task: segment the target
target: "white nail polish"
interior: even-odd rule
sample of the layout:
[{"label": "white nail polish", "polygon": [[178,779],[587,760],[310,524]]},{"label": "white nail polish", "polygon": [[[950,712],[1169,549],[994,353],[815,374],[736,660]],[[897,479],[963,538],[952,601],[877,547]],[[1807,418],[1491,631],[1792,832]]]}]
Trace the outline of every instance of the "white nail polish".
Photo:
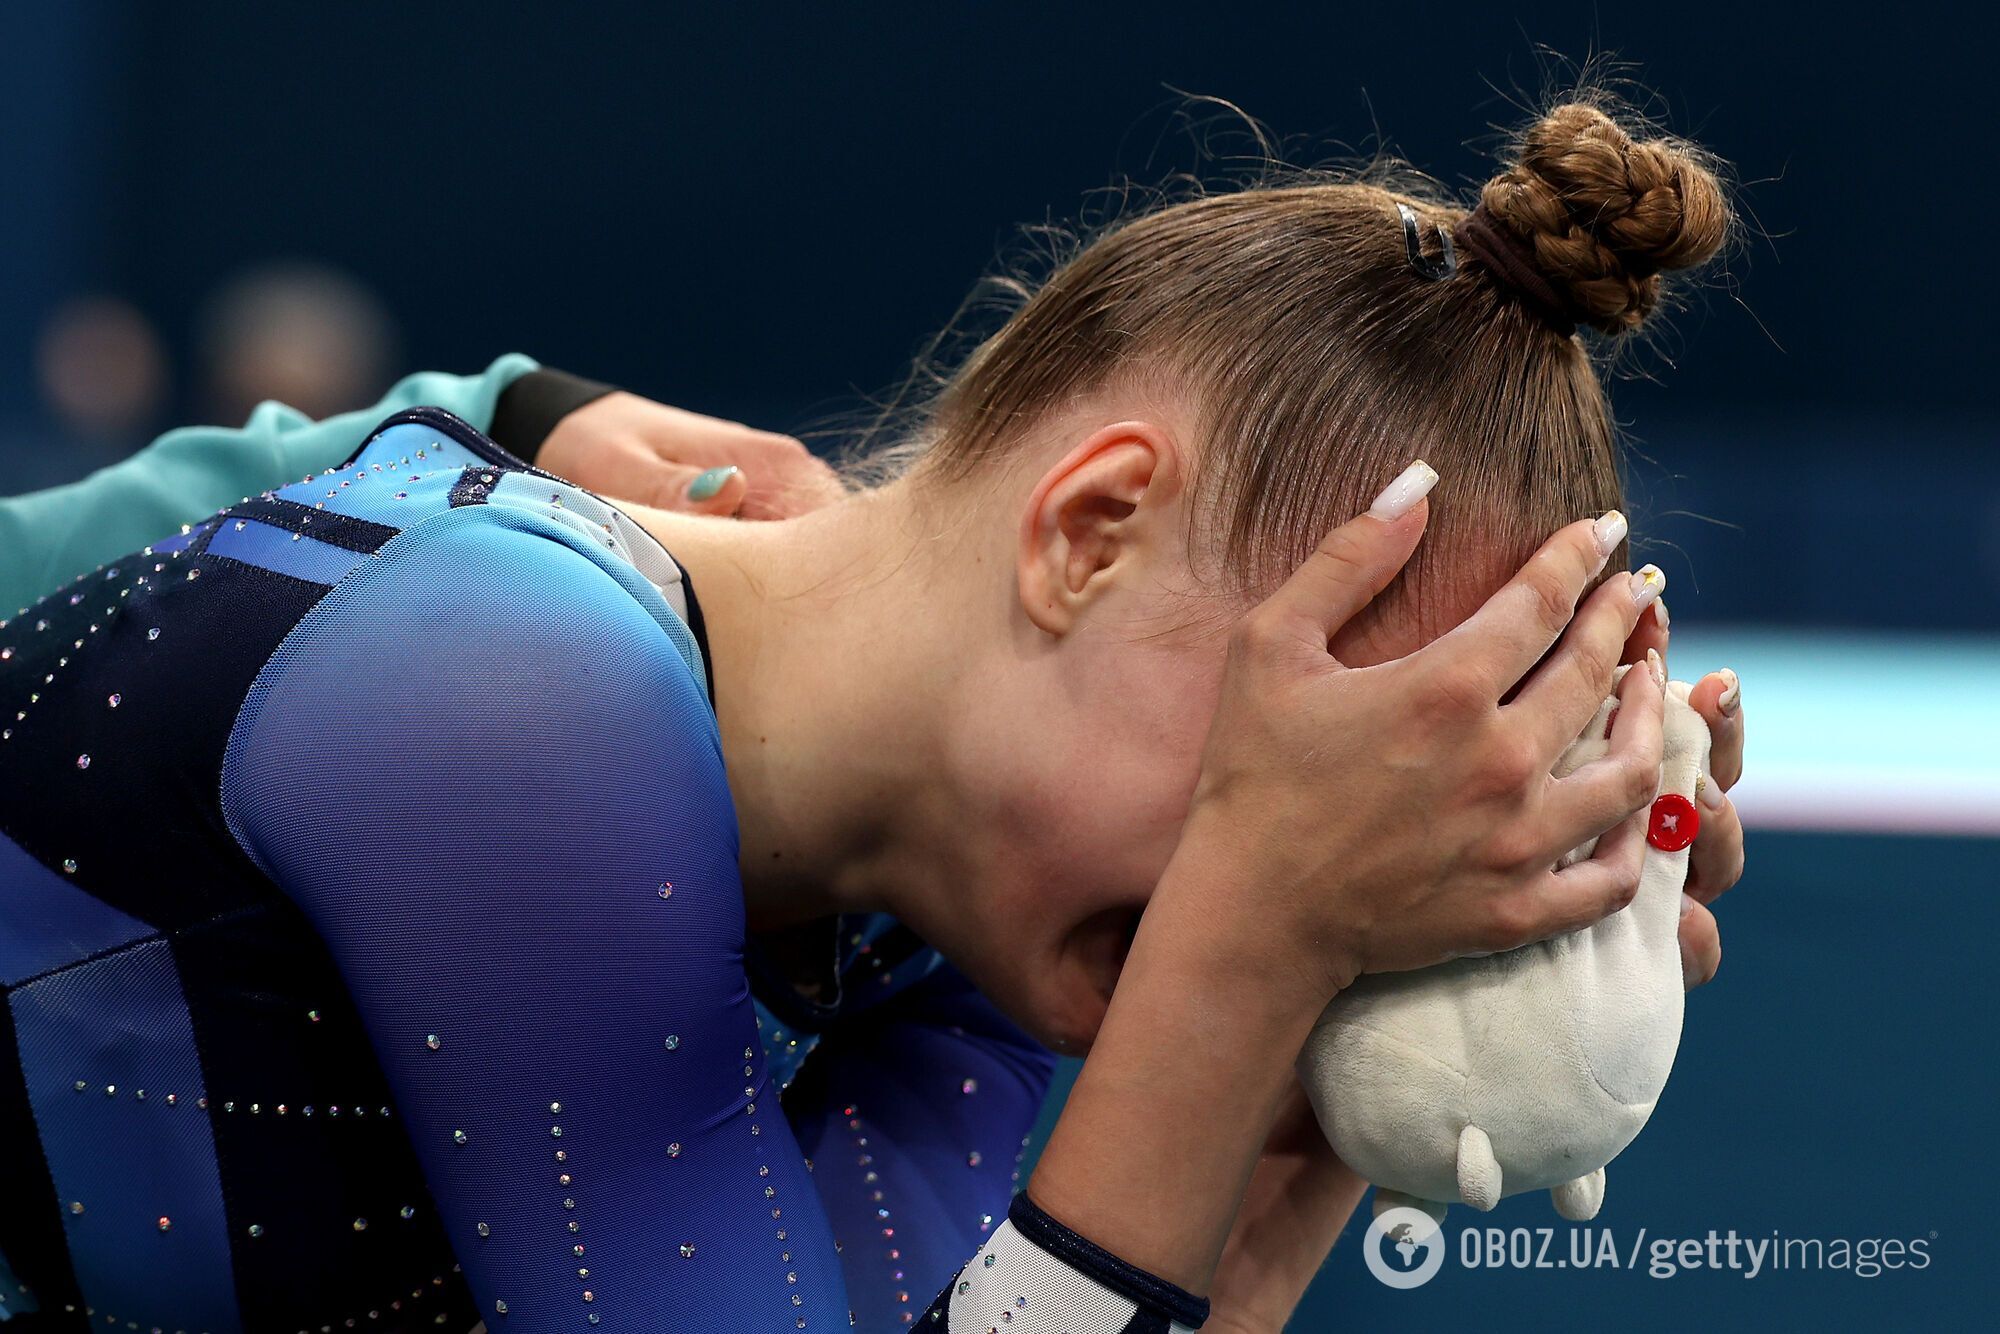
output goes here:
[{"label": "white nail polish", "polygon": [[1666,587],[1666,579],[1663,572],[1656,565],[1648,564],[1630,576],[1632,594],[1635,604],[1642,610],[1656,600]]},{"label": "white nail polish", "polygon": [[1646,657],[1647,667],[1657,686],[1664,690],[1666,685],[1666,673],[1663,660],[1656,649],[1648,649]]},{"label": "white nail polish", "polygon": [[1611,510],[1602,515],[1593,523],[1592,534],[1599,556],[1607,559],[1625,537],[1628,531],[1628,523],[1624,515],[1619,510]]},{"label": "white nail polish", "polygon": [[1389,522],[1401,518],[1431,491],[1439,479],[1439,474],[1421,459],[1410,464],[1375,500],[1367,513],[1379,520]]},{"label": "white nail polish", "polygon": [[1733,716],[1740,706],[1741,681],[1734,669],[1723,668],[1718,674],[1725,680],[1725,690],[1718,699],[1718,708],[1724,715]]},{"label": "white nail polish", "polygon": [[1670,628],[1671,619],[1666,602],[1661,598],[1654,603],[1654,611],[1659,627],[1663,632]]},{"label": "white nail polish", "polygon": [[1703,773],[1696,783],[1696,797],[1701,804],[1711,810],[1720,810],[1727,800],[1725,792],[1711,775]]}]

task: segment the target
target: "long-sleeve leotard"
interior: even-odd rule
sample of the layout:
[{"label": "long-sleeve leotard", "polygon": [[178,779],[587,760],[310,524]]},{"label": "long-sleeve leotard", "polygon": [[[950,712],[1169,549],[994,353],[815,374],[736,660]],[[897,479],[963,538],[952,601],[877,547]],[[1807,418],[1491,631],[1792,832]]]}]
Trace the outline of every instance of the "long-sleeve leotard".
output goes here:
[{"label": "long-sleeve leotard", "polygon": [[[1001,1220],[1014,1155],[1047,1079],[1047,1060],[948,970],[927,963],[888,1000],[833,1020],[780,1108],[753,1001],[734,820],[692,608],[673,563],[600,500],[507,463],[460,425],[448,467],[399,475],[415,438],[454,430],[439,416],[389,427],[348,468],[147,553],[159,568],[130,609],[168,636],[230,635],[232,594],[295,600],[303,608],[241,695],[219,767],[221,831],[300,912],[330,959],[392,1099],[442,1231],[488,1328],[763,1331],[860,1327],[1013,1328],[1093,1334],[1199,1325],[1202,1304],[1116,1262],[1019,1199]],[[275,1251],[277,1218],[248,1221],[235,1177],[284,1171],[219,1129],[213,1164],[187,1167],[220,1181],[215,1259],[236,1272],[199,1288],[214,1311],[239,1298],[238,1328],[263,1329],[249,1313],[249,1267]],[[142,903],[57,855],[75,809],[47,783],[48,822],[9,825],[7,847],[143,916]],[[130,934],[20,979],[15,1019],[39,1023],[30,992],[145,950],[183,927],[139,921]],[[118,620],[114,668],[136,703],[172,707],[156,637]],[[204,954],[175,945],[195,1055],[208,1067],[214,980],[195,971]],[[137,1245],[62,1214],[70,1261],[50,1292],[101,1282],[78,1248]],[[25,1037],[17,1043],[28,1102],[62,1110],[73,1068],[37,1064]],[[37,729],[111,717],[95,684],[49,695]],[[43,1130],[49,1210],[58,1215],[74,1169]],[[309,1024],[272,1062],[310,1061]],[[261,1110],[202,1101],[212,1125]],[[207,651],[179,671],[218,670],[231,654]],[[395,1225],[390,1208],[353,1229]]]}]

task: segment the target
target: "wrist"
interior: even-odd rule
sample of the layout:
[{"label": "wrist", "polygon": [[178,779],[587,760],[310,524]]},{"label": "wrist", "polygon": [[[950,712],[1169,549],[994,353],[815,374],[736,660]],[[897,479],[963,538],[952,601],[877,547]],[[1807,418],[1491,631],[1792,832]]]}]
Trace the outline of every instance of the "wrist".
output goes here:
[{"label": "wrist", "polygon": [[1257,1317],[1217,1311],[1211,1314],[1210,1319],[1202,1328],[1203,1334],[1282,1334],[1284,1322],[1265,1320]]},{"label": "wrist", "polygon": [[1301,867],[1257,832],[1257,823],[1236,819],[1227,810],[1211,807],[1192,811],[1171,861],[1145,911],[1142,926],[1171,941],[1182,968],[1219,990],[1226,990],[1239,1005],[1261,1009],[1267,1023],[1282,1026],[1311,1023],[1360,971],[1353,943],[1328,930],[1323,906],[1313,913],[1314,926],[1282,910],[1289,896],[1273,889],[1290,883],[1320,902],[1341,892],[1328,876]]},{"label": "wrist", "polygon": [[1032,1193],[1041,1205],[1119,1257],[1191,1292],[1206,1290],[1268,1136],[1295,1084],[1294,1062],[1324,1004],[1293,978],[1274,976],[1203,897],[1169,881],[1221,873],[1227,858],[1214,862],[1197,850],[1175,864],[1144,916],[1103,1024],[1032,1182]]}]

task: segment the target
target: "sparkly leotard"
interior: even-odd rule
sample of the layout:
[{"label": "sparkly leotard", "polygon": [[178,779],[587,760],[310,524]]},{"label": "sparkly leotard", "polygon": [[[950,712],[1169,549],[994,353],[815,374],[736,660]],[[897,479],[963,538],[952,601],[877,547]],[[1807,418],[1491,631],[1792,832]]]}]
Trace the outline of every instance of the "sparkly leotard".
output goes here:
[{"label": "sparkly leotard", "polygon": [[1063,1232],[1011,1191],[1020,1149],[1048,1083],[1051,1060],[903,928],[879,919],[827,923],[815,1000],[763,965],[745,930],[735,828],[707,686],[699,607],[673,559],[614,507],[512,459],[448,413],[418,408],[392,417],[339,469],[248,501],[73,584],[0,628],[0,988],[0,1318],[9,1328],[283,1332],[358,1329],[725,1331],[966,1326],[989,1308],[1026,1328],[1166,1330],[1200,1323],[1199,1304]]}]

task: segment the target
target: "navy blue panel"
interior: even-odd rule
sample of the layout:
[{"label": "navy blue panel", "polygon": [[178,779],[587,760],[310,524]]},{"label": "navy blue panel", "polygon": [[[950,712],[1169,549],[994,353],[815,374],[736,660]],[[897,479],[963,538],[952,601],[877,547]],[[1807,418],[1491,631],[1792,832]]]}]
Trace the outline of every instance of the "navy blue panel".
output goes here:
[{"label": "navy blue panel", "polygon": [[33,859],[10,839],[0,834],[0,987],[8,986],[150,934],[153,929],[94,898],[63,875]]},{"label": "navy blue panel", "polygon": [[311,506],[273,497],[262,497],[245,502],[226,512],[230,518],[252,519],[356,552],[371,553],[396,535],[399,529],[340,514],[315,509]]},{"label": "navy blue panel", "polygon": [[206,555],[225,557],[304,580],[325,584],[334,584],[367,556],[346,548],[319,541],[317,535],[310,537],[252,519],[240,517],[224,521],[207,544]]},{"label": "navy blue panel", "polygon": [[449,502],[454,508],[485,503],[498,483],[499,474],[492,467],[475,466],[466,469],[457,477],[449,493]]},{"label": "navy blue panel", "polygon": [[386,1082],[343,983],[312,927],[290,903],[282,900],[185,929],[172,942],[201,1051],[213,1133],[225,1180],[240,1307],[247,1329],[289,1331],[358,1319],[369,1329],[398,1328],[389,1318],[425,1328],[441,1313],[449,1327],[469,1330],[477,1320]]},{"label": "navy blue panel", "polygon": [[85,1300],[108,1320],[227,1334],[240,1330],[218,1168],[201,1099],[204,1093],[193,1031],[185,1010],[171,951],[165,942],[152,940],[51,975],[13,991],[11,1001],[21,1065],[70,1245],[73,1266]]},{"label": "navy blue panel", "polygon": [[12,734],[0,740],[0,831],[45,867],[76,866],[64,879],[129,917],[167,930],[270,898],[272,891],[231,840],[217,810],[222,750],[241,699],[271,650],[325,590],[323,585],[191,551],[128,557],[45,600],[0,635],[0,728]]},{"label": "navy blue panel", "polygon": [[80,1309],[82,1301],[71,1269],[59,1202],[43,1156],[25,1078],[20,1066],[11,1004],[0,995],[0,1262],[10,1271],[14,1290],[6,1296],[21,1311],[19,1288],[31,1289],[36,1303],[49,1310]]}]

